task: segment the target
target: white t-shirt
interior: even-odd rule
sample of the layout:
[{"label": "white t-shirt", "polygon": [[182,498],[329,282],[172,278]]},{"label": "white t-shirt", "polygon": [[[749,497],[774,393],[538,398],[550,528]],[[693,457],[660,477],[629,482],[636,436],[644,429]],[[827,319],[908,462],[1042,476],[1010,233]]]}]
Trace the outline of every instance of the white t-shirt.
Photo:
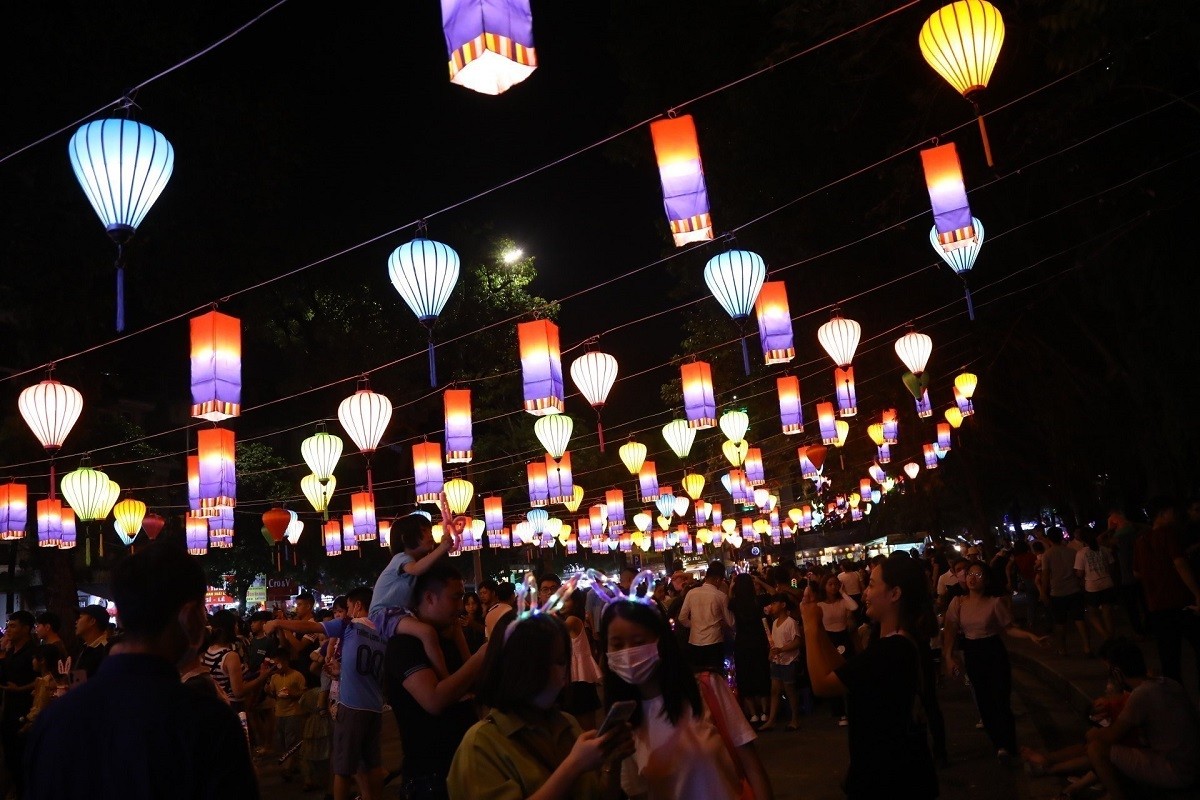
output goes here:
[{"label": "white t-shirt", "polygon": [[847,630],[847,616],[858,609],[858,603],[848,596],[843,595],[840,600],[828,602],[820,602],[823,618],[823,628],[829,632],[843,632]]},{"label": "white t-shirt", "polygon": [[[771,642],[774,647],[783,648],[799,638],[799,631],[796,621],[790,617],[786,617],[782,621],[777,619],[773,622],[771,632]],[[781,665],[788,665],[795,661],[799,653],[799,649],[779,654],[771,657],[772,662]]]},{"label": "white t-shirt", "polygon": [[[663,700],[660,696],[642,701],[642,722],[634,731],[635,753],[622,763],[621,788],[630,796],[644,795],[650,800],[733,800],[739,796],[741,779],[707,707],[698,721],[687,707],[675,726],[663,713]],[[733,744],[738,747],[754,740],[755,734],[723,681],[713,681],[714,692]]]},{"label": "white t-shirt", "polygon": [[936,589],[936,596],[940,598],[944,596],[950,586],[954,586],[960,583],[958,576],[952,570],[941,574],[938,579]]},{"label": "white t-shirt", "polygon": [[489,609],[485,615],[485,639],[491,640],[492,630],[501,617],[513,610],[512,606],[506,603],[500,602]]},{"label": "white t-shirt", "polygon": [[848,595],[860,595],[862,592],[862,583],[857,572],[851,571],[839,573],[837,577],[842,586],[842,593]]},{"label": "white t-shirt", "polygon": [[1115,562],[1111,552],[1104,548],[1093,550],[1088,546],[1076,552],[1074,564],[1074,569],[1084,572],[1085,591],[1096,592],[1114,587],[1110,566]]}]

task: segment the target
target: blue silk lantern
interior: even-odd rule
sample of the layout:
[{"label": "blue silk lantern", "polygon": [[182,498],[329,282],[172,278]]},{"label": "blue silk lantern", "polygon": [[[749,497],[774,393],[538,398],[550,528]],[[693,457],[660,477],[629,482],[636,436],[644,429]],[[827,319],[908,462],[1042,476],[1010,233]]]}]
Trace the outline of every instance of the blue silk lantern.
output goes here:
[{"label": "blue silk lantern", "polygon": [[229,429],[213,428],[198,431],[199,503],[201,516],[217,516],[220,510],[232,510],[236,505],[235,434]]},{"label": "blue silk lantern", "polygon": [[974,306],[968,282],[968,274],[972,268],[984,241],[984,227],[978,218],[972,216],[971,220],[976,233],[975,238],[963,246],[948,250],[943,248],[940,241],[936,225],[931,229],[930,236],[931,243],[938,254],[950,267],[963,282],[964,292],[967,305],[969,319],[974,321]]},{"label": "blue silk lantern", "polygon": [[645,461],[642,466],[639,472],[639,484],[642,502],[655,502],[660,494],[655,462],[651,461]]},{"label": "blue silk lantern", "polygon": [[[729,316],[741,327],[742,323],[754,307],[766,276],[766,264],[758,254],[743,250],[731,250],[714,257],[707,262],[704,271],[704,276],[707,286]],[[741,341],[745,375],[750,375],[749,357],[743,330]]]},{"label": "blue silk lantern", "polygon": [[214,422],[238,416],[240,411],[241,375],[241,339],[240,320],[213,310],[190,321],[191,346],[191,374],[192,416]]},{"label": "blue silk lantern", "polygon": [[871,493],[871,502],[875,504],[880,503],[882,496],[882,492],[877,489],[873,489]]},{"label": "blue silk lantern", "polygon": [[769,365],[790,362],[795,356],[793,327],[786,292],[786,284],[782,281],[770,281],[763,284],[756,301],[756,314],[765,363]]},{"label": "blue silk lantern", "polygon": [[777,390],[782,431],[786,436],[803,432],[804,423],[800,390],[799,378],[794,376],[785,376],[777,379]]},{"label": "blue silk lantern", "polygon": [[524,410],[536,416],[561,413],[564,407],[564,391],[558,326],[549,320],[538,320],[518,324],[518,333],[524,392]]},{"label": "blue silk lantern", "polygon": [[541,462],[532,462],[527,465],[527,483],[531,507],[537,508],[547,505],[549,501],[549,491],[547,471],[545,461]]},{"label": "blue silk lantern", "polygon": [[416,503],[437,503],[444,486],[444,480],[440,445],[436,443],[424,442],[412,446],[416,498]]},{"label": "blue silk lantern", "polygon": [[483,94],[497,95],[526,79],[538,67],[532,32],[532,16],[529,0],[442,0],[442,20],[449,58],[450,82]]},{"label": "blue silk lantern", "polygon": [[707,362],[696,361],[681,365],[681,374],[684,403],[689,427],[699,430],[713,427],[717,425],[715,397],[712,380],[711,367]]},{"label": "blue silk lantern", "polygon": [[916,399],[916,405],[917,413],[919,418],[927,418],[933,415],[932,408],[927,389],[923,389],[920,397]]},{"label": "blue silk lantern", "polygon": [[857,412],[857,404],[854,380],[854,373],[853,366],[848,366],[844,368],[835,368],[835,374],[836,394],[839,416],[843,418],[855,416]]},{"label": "blue silk lantern", "polygon": [[548,503],[565,503],[573,499],[574,491],[570,452],[564,452],[561,458],[557,461],[549,454],[545,454],[545,463]]},{"label": "blue silk lantern", "polygon": [[710,240],[714,237],[709,203],[694,120],[690,114],[651,122],[650,130],[660,175],[666,212],[676,247],[693,242]]},{"label": "blue silk lantern", "polygon": [[473,457],[473,434],[471,400],[471,393],[469,389],[449,389],[444,392],[445,433],[446,463],[469,463]]},{"label": "blue silk lantern", "polygon": [[458,281],[460,270],[460,257],[452,248],[439,242],[422,238],[417,238],[393,250],[388,259],[389,276],[394,287],[428,333],[428,357],[431,386],[437,386],[436,367],[432,329]]}]

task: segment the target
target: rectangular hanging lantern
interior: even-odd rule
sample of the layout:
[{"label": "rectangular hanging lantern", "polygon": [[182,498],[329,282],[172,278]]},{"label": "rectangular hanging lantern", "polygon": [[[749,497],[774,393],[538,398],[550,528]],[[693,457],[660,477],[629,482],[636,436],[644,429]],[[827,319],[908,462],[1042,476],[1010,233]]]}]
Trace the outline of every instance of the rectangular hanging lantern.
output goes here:
[{"label": "rectangular hanging lantern", "polygon": [[610,532],[615,529],[618,532],[624,529],[626,518],[626,514],[624,504],[624,492],[620,489],[609,489],[605,495],[605,503],[607,510],[607,518]]},{"label": "rectangular hanging lantern", "polygon": [[836,444],[839,438],[836,428],[834,407],[832,403],[826,402],[819,402],[817,406],[818,420],[823,444],[827,445]]},{"label": "rectangular hanging lantern", "polygon": [[536,416],[560,413],[564,410],[564,391],[558,325],[548,320],[538,320],[518,324],[518,333],[524,396],[524,410]]},{"label": "rectangular hanging lantern", "polygon": [[678,543],[681,549],[682,553],[687,554],[693,553],[693,545],[691,535],[686,525],[680,525],[677,529],[677,535]]},{"label": "rectangular hanging lantern", "polygon": [[573,500],[574,488],[570,452],[564,452],[562,458],[556,461],[549,454],[545,454],[545,462],[548,498],[548,502],[560,504]]},{"label": "rectangular hanging lantern", "polygon": [[639,484],[642,502],[651,503],[656,502],[659,496],[659,488],[655,462],[651,461],[645,461],[639,473]]},{"label": "rectangular hanging lantern", "polygon": [[185,534],[187,550],[192,555],[205,555],[208,551],[208,523],[205,518],[191,515],[185,517]]},{"label": "rectangular hanging lantern", "polygon": [[359,541],[375,541],[378,536],[378,532],[373,494],[364,491],[351,494],[352,524],[355,537]]},{"label": "rectangular hanging lantern", "polygon": [[444,486],[441,452],[441,447],[438,443],[430,442],[423,442],[412,446],[416,499],[416,503],[437,503]]},{"label": "rectangular hanging lantern", "polygon": [[898,419],[896,409],[886,409],[882,413],[883,437],[885,445],[893,445],[898,443]]},{"label": "rectangular hanging lantern", "polygon": [[793,330],[785,283],[781,281],[768,281],[763,283],[756,302],[756,314],[765,363],[769,365],[790,362],[795,356]]},{"label": "rectangular hanging lantern", "polygon": [[872,482],[870,478],[860,478],[859,493],[863,501],[870,501],[872,490]]},{"label": "rectangular hanging lantern", "polygon": [[651,122],[650,129],[661,181],[666,212],[676,247],[693,242],[710,240],[714,237],[709,203],[694,121],[690,114]]},{"label": "rectangular hanging lantern", "polygon": [[782,431],[786,435],[802,433],[804,425],[799,378],[795,376],[785,376],[777,379],[777,390]]},{"label": "rectangular hanging lantern", "polygon": [[39,547],[50,548],[59,548],[62,541],[62,502],[57,499],[44,499],[38,501],[36,505],[37,513],[37,543]]},{"label": "rectangular hanging lantern", "polygon": [[932,416],[932,408],[927,389],[923,389],[921,397],[916,400],[916,404],[917,414],[919,418],[927,418]]},{"label": "rectangular hanging lantern", "polygon": [[0,485],[0,541],[15,541],[25,538],[28,521],[28,494],[26,485],[11,482],[7,484]]},{"label": "rectangular hanging lantern", "polygon": [[382,520],[378,522],[378,538],[381,548],[385,550],[390,550],[390,539],[392,523],[390,520]]},{"label": "rectangular hanging lantern", "polygon": [[234,517],[232,509],[223,508],[218,510],[216,515],[207,515],[209,539],[209,547],[216,549],[229,549],[233,546],[234,526]]},{"label": "rectangular hanging lantern", "polygon": [[879,464],[885,464],[890,463],[891,459],[890,454],[890,446],[885,441],[885,443],[877,447],[877,459]]},{"label": "rectangular hanging lantern", "polygon": [[239,319],[214,310],[190,320],[191,346],[191,370],[192,416],[214,422],[240,415],[241,374],[241,332]]},{"label": "rectangular hanging lantern", "polygon": [[326,522],[323,528],[323,536],[325,547],[326,556],[341,556],[343,545],[341,531],[341,526],[339,522],[335,520],[331,520]]},{"label": "rectangular hanging lantern", "polygon": [[711,527],[714,531],[722,529],[721,528],[723,520],[721,504],[717,503],[712,504],[710,509],[711,523]]},{"label": "rectangular hanging lantern", "polygon": [[199,430],[197,437],[198,444],[199,500],[201,516],[218,516],[221,510],[232,510],[236,505],[235,437],[232,430],[215,428]]},{"label": "rectangular hanging lantern", "polygon": [[538,66],[532,31],[532,16],[529,0],[441,0],[443,27],[449,59],[449,75],[452,83],[488,95],[498,95],[527,78]]},{"label": "rectangular hanging lantern", "polygon": [[700,430],[717,426],[715,398],[710,364],[701,360],[681,365],[682,389],[686,414],[690,428]]},{"label": "rectangular hanging lantern", "polygon": [[485,497],[483,503],[486,529],[490,532],[500,532],[503,528],[503,516],[502,499],[499,497]]},{"label": "rectangular hanging lantern", "polygon": [[537,508],[547,505],[549,501],[549,492],[547,471],[545,461],[541,462],[532,462],[527,465],[527,482],[531,507]]},{"label": "rectangular hanging lantern", "polygon": [[926,469],[932,470],[938,468],[938,460],[935,449],[933,444],[923,444],[923,453]]},{"label": "rectangular hanging lantern", "polygon": [[596,504],[589,507],[589,519],[590,525],[595,535],[598,535],[604,531],[607,521],[607,506],[600,504]]},{"label": "rectangular hanging lantern", "polygon": [[955,144],[951,142],[932,148],[922,150],[921,155],[939,243],[946,252],[975,242],[976,235],[967,198],[962,171]]},{"label": "rectangular hanging lantern", "polygon": [[589,517],[578,517],[576,523],[576,530],[578,542],[582,546],[587,547],[591,545],[592,531],[591,523]]},{"label": "rectangular hanging lantern", "polygon": [[747,454],[743,464],[743,467],[749,486],[754,487],[760,486],[766,483],[764,467],[762,457],[761,449],[757,447],[751,447],[747,449]]},{"label": "rectangular hanging lantern", "polygon": [[445,435],[446,463],[469,463],[473,457],[473,440],[471,394],[470,389],[448,389],[443,393],[445,417],[444,430]]},{"label": "rectangular hanging lantern", "polygon": [[951,425],[947,422],[937,423],[937,439],[938,447],[943,451],[950,451],[952,446],[951,439]]},{"label": "rectangular hanging lantern", "polygon": [[358,541],[354,531],[354,518],[352,514],[342,516],[342,548],[343,552],[355,552],[359,550]]},{"label": "rectangular hanging lantern", "polygon": [[973,415],[974,412],[972,399],[963,396],[957,386],[953,387],[955,404],[964,418]]},{"label": "rectangular hanging lantern", "polygon": [[76,547],[77,543],[77,534],[76,517],[74,511],[68,505],[61,508],[62,538],[58,546],[60,550],[67,550]]},{"label": "rectangular hanging lantern", "polygon": [[857,404],[854,380],[854,370],[852,365],[845,368],[835,367],[835,382],[838,411],[839,416],[843,418],[851,417],[857,415]]},{"label": "rectangular hanging lantern", "polygon": [[193,514],[200,516],[199,484],[199,456],[188,455],[187,458],[187,468],[189,511]]}]

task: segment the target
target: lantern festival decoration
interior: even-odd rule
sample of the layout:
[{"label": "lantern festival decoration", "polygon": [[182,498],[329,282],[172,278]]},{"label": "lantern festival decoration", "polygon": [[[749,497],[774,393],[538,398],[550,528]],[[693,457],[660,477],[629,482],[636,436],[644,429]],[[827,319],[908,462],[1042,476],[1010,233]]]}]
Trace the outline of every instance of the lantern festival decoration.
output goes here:
[{"label": "lantern festival decoration", "polygon": [[327,481],[321,481],[316,474],[311,474],[301,479],[301,490],[316,512],[323,514],[327,520],[329,503],[336,488],[336,477],[331,475]]},{"label": "lantern festival decoration", "polygon": [[487,531],[494,533],[498,533],[503,530],[504,524],[502,499],[500,497],[492,496],[484,499],[484,518]]},{"label": "lantern festival decoration", "polygon": [[[290,521],[285,532],[285,537],[288,543],[293,546],[297,545],[304,531],[304,521],[300,519],[297,513],[289,510]],[[388,543],[385,537],[385,529],[390,532],[391,521],[381,521],[378,526],[383,547],[387,547]]]},{"label": "lantern festival decoration", "polygon": [[925,468],[930,470],[938,468],[938,458],[933,444],[923,444],[923,453],[925,465]]},{"label": "lantern festival decoration", "polygon": [[857,413],[857,404],[854,380],[854,373],[853,366],[849,366],[844,369],[839,367],[835,369],[835,388],[839,417],[854,417]]},{"label": "lantern festival decoration", "polygon": [[933,413],[930,399],[928,393],[928,389],[921,389],[921,393],[916,397],[916,407],[918,418],[926,418],[931,417]]},{"label": "lantern festival decoration", "polygon": [[573,499],[573,476],[570,452],[564,452],[561,458],[556,460],[548,453],[545,457],[545,465],[547,477],[547,498],[549,503],[558,503],[565,504]]},{"label": "lantern festival decoration", "polygon": [[529,0],[444,0],[441,4],[444,33],[449,57],[450,82],[483,94],[498,95],[529,77],[538,65],[532,33],[532,14]]},{"label": "lantern festival decoration", "polygon": [[589,509],[589,524],[594,536],[598,536],[602,535],[608,524],[608,509],[606,504],[594,504]]},{"label": "lantern festival decoration", "polygon": [[524,410],[536,416],[542,416],[562,413],[564,406],[564,394],[558,326],[549,320],[538,320],[517,324],[524,396]]},{"label": "lantern festival decoration", "polygon": [[605,494],[605,503],[607,524],[610,534],[618,534],[624,530],[625,520],[624,493],[619,489],[610,489]]},{"label": "lantern festival decoration", "polygon": [[835,444],[838,438],[837,426],[835,424],[835,417],[833,404],[828,402],[819,402],[817,406],[818,421],[822,439],[822,444],[826,445]]},{"label": "lantern festival decoration", "polygon": [[83,405],[81,393],[74,388],[54,380],[49,376],[44,380],[23,390],[18,397],[18,409],[22,417],[50,458],[49,500],[56,497],[56,479],[55,456],[80,416]]},{"label": "lantern festival decoration", "polygon": [[419,237],[395,249],[388,258],[388,273],[393,286],[428,333],[428,362],[431,386],[437,387],[435,351],[433,327],[455,287],[460,273],[460,258],[456,251],[443,243]]},{"label": "lantern festival decoration", "polygon": [[890,447],[886,442],[884,436],[884,425],[881,423],[876,423],[868,426],[868,435],[877,447],[877,459],[880,464],[890,463]]},{"label": "lantern festival decoration", "polygon": [[331,520],[326,522],[322,530],[326,556],[331,557],[342,555],[343,545],[341,526],[337,520]]},{"label": "lantern festival decoration", "polygon": [[798,448],[798,459],[800,463],[802,477],[808,479],[814,479],[819,477],[828,451],[824,445],[811,445]]},{"label": "lantern festival decoration", "polygon": [[755,304],[756,314],[765,363],[770,365],[790,362],[795,357],[794,336],[787,296],[785,281],[768,281],[763,283]]},{"label": "lantern festival decoration", "polygon": [[859,492],[862,498],[870,498],[872,491],[872,481],[870,477],[860,479]]},{"label": "lantern festival decoration", "polygon": [[554,458],[560,458],[566,451],[573,428],[573,423],[570,417],[564,414],[556,414],[538,418],[534,424],[534,431],[536,436],[548,453]]},{"label": "lantern festival decoration", "polygon": [[340,423],[363,455],[366,461],[367,491],[373,495],[373,477],[370,456],[376,449],[392,417],[393,408],[389,399],[384,395],[371,391],[368,377],[364,376],[359,379],[355,393],[345,399],[339,404],[338,413]]},{"label": "lantern festival decoration", "polygon": [[932,339],[928,335],[911,330],[895,342],[895,350],[899,358],[913,375],[919,378],[925,370],[931,353],[932,345]]},{"label": "lantern festival decoration", "polygon": [[918,40],[919,47],[923,57],[932,68],[971,103],[976,112],[987,165],[994,166],[987,130],[977,99],[989,82],[1004,40],[1005,30],[1002,16],[995,6],[985,0],[958,0],[935,11],[922,26]]},{"label": "lantern festival decoration", "polygon": [[974,411],[972,401],[967,397],[963,395],[957,386],[954,386],[953,389],[955,404],[963,418],[973,415]]},{"label": "lantern festival decoration", "polygon": [[662,493],[655,503],[660,515],[667,518],[667,525],[670,525],[670,519],[674,513],[675,501],[674,495],[670,493]]},{"label": "lantern festival decoration", "polygon": [[130,498],[126,498],[113,507],[114,521],[114,527],[121,540],[126,546],[130,545],[140,532],[147,508],[144,502]]},{"label": "lantern festival decoration", "polygon": [[306,464],[319,481],[323,483],[330,480],[342,453],[343,447],[343,442],[341,438],[326,431],[325,422],[319,422],[315,434],[303,440],[301,444],[301,455]]},{"label": "lantern festival decoration", "polygon": [[[374,498],[371,493],[364,491],[351,494],[352,527],[357,541],[363,542],[376,541],[378,536],[378,531]],[[290,514],[288,522],[290,523]]]},{"label": "lantern festival decoration", "polygon": [[159,513],[151,512],[145,515],[142,521],[142,528],[150,541],[155,541],[165,526],[166,520]]},{"label": "lantern festival decoration", "polygon": [[695,361],[681,365],[682,389],[686,414],[689,426],[698,431],[716,426],[716,404],[712,380],[711,366],[707,362]]},{"label": "lantern festival decoration", "polygon": [[960,427],[964,418],[959,408],[957,406],[946,409],[944,415],[946,420],[952,428],[956,429]]},{"label": "lantern festival decoration", "polygon": [[614,384],[618,373],[618,362],[613,356],[602,352],[590,351],[571,362],[570,373],[573,381],[580,392],[595,411],[597,416],[597,433],[600,452],[605,452],[601,411]]},{"label": "lantern festival decoration", "polygon": [[868,469],[869,474],[873,480],[881,484],[882,484],[887,477],[883,469],[877,464],[872,464]]},{"label": "lantern festival decoration", "polygon": [[952,449],[951,434],[951,425],[947,422],[937,423],[936,429],[937,433],[937,446],[943,451],[949,451]]},{"label": "lantern festival decoration", "polygon": [[236,505],[235,435],[231,430],[214,427],[200,430],[197,435],[197,446],[199,462],[199,484],[200,516],[217,516],[221,510],[232,510]]},{"label": "lantern festival decoration", "polygon": [[191,356],[191,416],[216,423],[240,415],[241,385],[241,327],[238,319],[214,310],[190,320]]},{"label": "lantern festival decoration", "polygon": [[68,144],[68,153],[74,173],[90,203],[105,227],[106,233],[117,246],[116,271],[116,330],[123,333],[125,326],[124,268],[124,249],[170,179],[174,164],[174,149],[165,136],[148,126],[129,119],[104,119],[89,122],[78,129]]},{"label": "lantern festival decoration", "polygon": [[645,461],[642,466],[639,472],[639,485],[642,502],[652,502],[656,501],[659,494],[659,487],[656,469],[654,461]]},{"label": "lantern festival decoration", "polygon": [[744,439],[736,441],[728,440],[722,444],[722,451],[724,455],[733,467],[739,467],[743,465],[746,459],[748,453],[749,447],[748,443]]},{"label": "lantern festival decoration", "polygon": [[13,482],[0,485],[0,541],[14,541],[25,538],[28,522],[28,489],[26,485]]},{"label": "lantern festival decoration", "polygon": [[423,442],[412,446],[416,503],[437,503],[444,486],[441,447],[438,443]]},{"label": "lantern festival decoration", "polygon": [[587,547],[591,546],[592,534],[592,529],[589,517],[581,517],[576,519],[576,537],[580,546]]},{"label": "lantern festival decoration", "polygon": [[699,501],[705,484],[705,479],[703,475],[696,473],[686,473],[682,480],[682,485],[688,496],[694,501]]},{"label": "lantern festival decoration", "polygon": [[60,506],[59,510],[62,535],[58,546],[60,550],[68,550],[77,547],[77,529],[75,513],[72,509],[66,506]]},{"label": "lantern festival decoration", "polygon": [[574,484],[572,490],[572,496],[567,500],[563,504],[570,513],[576,513],[581,504],[585,494],[585,489],[578,484]]},{"label": "lantern festival decoration", "polygon": [[764,467],[762,457],[761,449],[757,447],[748,448],[746,458],[744,464],[744,471],[747,482],[749,486],[754,487],[760,486],[766,483]]},{"label": "lantern festival decoration", "polygon": [[445,463],[469,463],[473,457],[473,427],[470,389],[448,389],[443,393],[444,409]]},{"label": "lantern festival decoration", "polygon": [[620,459],[626,468],[630,473],[635,475],[639,473],[645,461],[648,450],[644,444],[631,440],[624,445],[618,451]]},{"label": "lantern festival decoration", "polygon": [[535,461],[527,463],[527,484],[530,503],[530,507],[539,508],[549,503],[549,489],[546,463],[542,461]]},{"label": "lantern festival decoration", "polygon": [[749,427],[749,415],[743,410],[727,410],[720,416],[719,425],[722,432],[730,441],[738,442],[744,439]]},{"label": "lantern festival decoration", "polygon": [[693,504],[694,513],[697,526],[701,526],[706,524],[710,517],[712,509],[712,505],[700,499],[696,499]]},{"label": "lantern festival decoration", "polygon": [[694,120],[690,114],[654,121],[649,126],[661,180],[665,208],[675,246],[680,247],[693,242],[711,240],[714,236],[709,202]]},{"label": "lantern festival decoration", "polygon": [[841,317],[835,307],[832,318],[818,329],[818,340],[835,363],[835,386],[839,412],[842,417],[854,416],[857,412],[857,406],[852,361],[861,337],[861,326],[854,320]]},{"label": "lantern festival decoration", "polygon": [[232,509],[221,509],[219,515],[207,517],[209,532],[209,547],[217,549],[228,549],[233,547],[234,527],[234,518]]},{"label": "lantern festival decoration", "polygon": [[185,537],[187,550],[189,554],[198,556],[207,554],[209,545],[208,540],[208,526],[207,519],[189,514],[185,518]]},{"label": "lantern festival decoration", "polygon": [[898,417],[896,409],[885,409],[882,413],[883,437],[883,443],[890,445],[894,445],[898,443]]},{"label": "lantern festival decoration", "polygon": [[669,447],[680,460],[686,459],[690,453],[696,436],[696,429],[691,427],[686,420],[676,419],[666,425],[662,429],[662,434]]},{"label": "lantern festival decoration", "polygon": [[973,301],[968,281],[968,277],[984,241],[985,235],[984,226],[977,217],[972,216],[971,220],[975,233],[974,239],[947,251],[941,244],[936,224],[930,231],[930,241],[935,251],[950,267],[963,283],[969,319],[974,321],[974,310]]},{"label": "lantern festival decoration", "polygon": [[37,527],[37,543],[39,547],[52,548],[61,548],[63,536],[62,502],[57,499],[45,499],[37,501],[36,507]]},{"label": "lantern festival decoration", "polygon": [[784,376],[777,379],[777,391],[782,431],[786,435],[798,434],[803,432],[804,425],[799,378],[794,376]]},{"label": "lantern festival decoration", "polygon": [[447,503],[452,513],[459,515],[464,514],[469,507],[474,496],[474,487],[471,482],[460,478],[453,478],[445,483],[444,490],[446,497]]},{"label": "lantern festival decoration", "polygon": [[739,327],[745,375],[750,375],[750,365],[743,324],[753,309],[765,280],[767,270],[763,259],[757,254],[750,251],[734,249],[720,254],[707,261],[704,271],[705,281],[710,291],[726,312]]},{"label": "lantern festival decoration", "polygon": [[835,447],[841,448],[847,440],[849,428],[849,424],[843,420],[839,419],[834,422],[836,433],[836,439],[834,442]]},{"label": "lantern festival decoration", "polygon": [[353,515],[343,515],[341,528],[342,540],[342,549],[343,553],[350,552],[359,552],[360,550],[357,538],[354,531],[353,519]]},{"label": "lantern festival decoration", "polygon": [[963,371],[954,379],[954,389],[956,405],[964,417],[972,415],[974,412],[972,399],[976,389],[978,381],[977,376],[972,373]]}]

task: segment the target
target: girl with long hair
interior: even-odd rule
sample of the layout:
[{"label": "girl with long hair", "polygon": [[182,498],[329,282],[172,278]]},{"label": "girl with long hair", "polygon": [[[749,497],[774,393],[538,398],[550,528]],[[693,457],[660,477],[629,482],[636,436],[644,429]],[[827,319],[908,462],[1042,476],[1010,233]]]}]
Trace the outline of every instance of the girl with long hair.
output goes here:
[{"label": "girl with long hair", "polygon": [[731,586],[729,606],[735,620],[734,662],[737,687],[744,709],[752,724],[767,721],[767,697],[770,690],[769,649],[762,603],[756,589],[753,577],[747,573],[738,573]]},{"label": "girl with long hair", "polygon": [[[855,628],[855,620],[859,607],[858,603],[852,598],[843,594],[841,590],[841,581],[835,576],[831,575],[818,584],[818,596],[822,614],[822,626],[837,651],[845,657],[853,655],[854,650],[852,634]],[[839,717],[839,726],[848,726],[844,697],[833,697],[831,704],[831,713]]]}]

